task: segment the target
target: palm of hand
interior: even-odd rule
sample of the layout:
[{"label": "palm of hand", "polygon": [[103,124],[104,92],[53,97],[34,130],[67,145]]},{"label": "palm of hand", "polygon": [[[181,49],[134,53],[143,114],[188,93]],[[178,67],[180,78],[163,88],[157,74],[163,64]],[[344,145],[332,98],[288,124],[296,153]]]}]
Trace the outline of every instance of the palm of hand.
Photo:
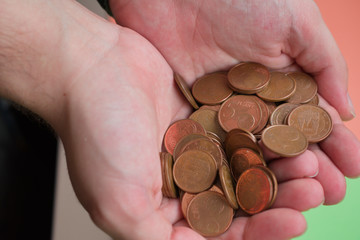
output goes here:
[{"label": "palm of hand", "polygon": [[280,2],[274,1],[227,1],[154,1],[149,5],[141,1],[128,1],[124,4],[120,1],[112,1],[111,5],[116,20],[122,25],[132,28],[151,41],[165,57],[174,70],[192,79],[211,71],[227,68],[240,60],[260,62],[266,65],[277,69],[286,67],[292,64],[294,60],[289,56],[299,49],[291,49],[288,37],[292,29],[293,16],[286,1]]},{"label": "palm of hand", "polygon": [[[80,200],[89,211],[97,224],[113,236],[137,239],[165,239],[171,237],[175,239],[204,239],[199,235],[185,226],[180,211],[178,200],[161,199],[161,177],[158,153],[161,149],[162,137],[168,125],[175,120],[186,117],[190,109],[176,90],[173,81],[171,68],[179,72],[188,79],[192,79],[207,72],[227,68],[240,60],[249,60],[262,62],[277,68],[284,68],[291,64],[292,60],[280,52],[282,41],[281,37],[262,42],[247,42],[240,37],[247,33],[231,32],[236,22],[226,23],[227,29],[217,28],[217,18],[209,29],[201,25],[203,20],[194,18],[200,6],[186,6],[176,19],[175,23],[171,21],[159,30],[159,25],[152,26],[153,22],[147,21],[154,14],[150,11],[139,19],[137,14],[128,16],[124,13],[120,22],[132,22],[131,26],[153,42],[168,61],[170,67],[156,50],[145,40],[133,33],[127,34],[109,54],[113,60],[100,68],[106,79],[100,86],[91,86],[85,106],[79,106],[71,111],[85,113],[85,115],[77,114],[76,122],[81,123],[80,129],[89,135],[76,134],[77,130],[63,143],[68,150],[68,159],[81,159],[80,163],[75,161],[69,161],[69,169]],[[237,218],[223,238],[256,239],[288,238],[304,232],[305,226],[304,220],[299,212],[318,205],[324,198],[323,191],[336,202],[343,197],[345,187],[342,174],[317,146],[300,157],[293,159],[291,164],[287,159],[278,159],[271,164],[281,183],[279,187],[279,198],[276,202],[273,209],[249,218]],[[329,170],[329,174],[324,174],[318,179],[322,186],[314,179],[302,178],[314,175],[319,168]],[[192,21],[179,17],[189,9]],[[169,16],[159,14],[159,24],[167,21]],[[339,123],[337,113],[332,113],[341,130],[344,126]],[[323,182],[330,175],[335,178],[328,183]],[[327,144],[331,145],[339,135],[330,139]],[[334,196],[334,184],[338,187],[338,195]],[[78,149],[71,151],[72,145],[76,143]],[[87,78],[92,77],[93,71],[89,71]],[[202,13],[209,21],[212,17]],[[212,35],[213,31],[218,32],[216,37]],[[343,153],[334,151],[336,156]],[[239,44],[247,47],[238,48]],[[306,167],[298,167],[302,163]],[[221,16],[227,13],[219,12]],[[212,6],[215,10],[219,6]],[[278,30],[283,33],[284,28]],[[122,59],[117,58],[117,53]]]}]

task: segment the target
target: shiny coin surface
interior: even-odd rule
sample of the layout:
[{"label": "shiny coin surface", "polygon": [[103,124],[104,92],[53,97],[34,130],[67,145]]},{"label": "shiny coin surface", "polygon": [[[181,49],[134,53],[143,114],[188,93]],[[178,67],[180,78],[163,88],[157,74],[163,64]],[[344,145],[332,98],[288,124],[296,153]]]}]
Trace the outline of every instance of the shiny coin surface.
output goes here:
[{"label": "shiny coin surface", "polygon": [[264,130],[262,134],[261,139],[264,145],[271,151],[281,156],[286,157],[291,157],[296,156],[302,153],[306,150],[308,146],[308,142],[306,137],[301,131],[294,127],[285,125],[276,125],[268,127]]},{"label": "shiny coin surface", "polygon": [[235,151],[240,148],[249,148],[260,154],[261,150],[257,143],[256,139],[253,135],[249,135],[237,129],[235,129],[230,132],[229,132],[225,141],[225,150],[226,154],[230,160],[232,156]]},{"label": "shiny coin surface", "polygon": [[224,196],[219,193],[211,191],[206,191],[196,195],[190,202],[187,211],[187,221],[190,227],[202,235],[206,237],[212,237],[217,236],[223,233],[230,227],[233,217],[233,210],[226,200]]},{"label": "shiny coin surface", "polygon": [[284,73],[278,72],[271,72],[270,75],[270,80],[268,85],[261,91],[257,93],[257,96],[267,101],[274,102],[278,102],[283,101],[288,99],[294,94],[296,89],[296,85],[295,80],[289,77]]},{"label": "shiny coin surface", "polygon": [[222,147],[223,140],[219,138],[220,137],[215,134],[216,133],[210,132],[208,130],[207,135],[207,137],[211,139],[211,141],[212,141],[218,145],[220,147]]},{"label": "shiny coin surface", "polygon": [[200,138],[199,139],[195,139],[186,144],[182,150],[181,153],[192,150],[198,150],[206,152],[212,156],[216,163],[216,168],[220,167],[220,166],[222,162],[222,154],[217,144],[212,141],[208,139],[204,139]]},{"label": "shiny coin surface", "polygon": [[190,202],[196,195],[197,194],[193,194],[186,192],[185,191],[182,197],[180,203],[181,201],[181,208],[184,218],[187,218],[187,212],[188,206]]},{"label": "shiny coin surface", "polygon": [[[183,192],[183,194],[180,200],[181,205],[181,209],[184,217],[186,220],[187,216],[187,210],[190,202],[196,195],[197,194],[192,194],[187,192]],[[221,194],[224,195],[223,191],[218,187],[215,185],[214,185],[207,191],[213,191]]]},{"label": "shiny coin surface", "polygon": [[229,167],[225,165],[222,165],[219,169],[219,176],[221,185],[225,196],[228,201],[229,205],[234,209],[238,209],[238,205],[235,194],[234,188],[232,175],[231,175]]},{"label": "shiny coin surface", "polygon": [[316,95],[317,91],[317,85],[315,81],[310,75],[300,72],[292,72],[287,74],[290,78],[294,79],[296,83],[296,90],[294,94],[288,99],[286,101],[290,103],[297,104],[307,103],[308,102]]},{"label": "shiny coin surface", "polygon": [[206,135],[206,131],[202,126],[201,124],[193,120],[189,119],[185,119],[174,122],[172,125],[170,125],[165,134],[164,139],[164,145],[167,151],[172,155],[176,145],[180,139],[187,135],[194,133],[203,134],[201,135]]},{"label": "shiny coin surface", "polygon": [[218,116],[218,112],[213,110],[207,109],[199,109],[195,111],[189,116],[189,119],[191,119],[200,123],[204,128],[207,132],[211,132],[217,135],[221,140],[223,142],[226,136],[226,133],[220,125],[219,123]]},{"label": "shiny coin surface", "polygon": [[260,64],[256,63],[242,63],[237,65],[230,69],[228,73],[228,79],[230,87],[236,91],[240,93],[247,94],[252,94],[260,91],[269,83],[270,75],[268,69],[264,66]]},{"label": "shiny coin surface", "polygon": [[173,153],[173,157],[175,162],[177,158],[181,153],[182,153],[183,149],[189,142],[193,140],[202,138],[203,139],[210,139],[206,136],[201,134],[189,134],[180,139],[176,145],[174,150]]},{"label": "shiny coin surface", "polygon": [[225,140],[227,140],[231,139],[232,135],[236,135],[240,133],[244,133],[244,134],[248,135],[248,136],[255,144],[257,141],[257,140],[255,136],[255,135],[248,131],[243,129],[237,128],[238,129],[234,129],[229,132],[228,132],[227,136]]},{"label": "shiny coin surface", "polygon": [[270,125],[287,125],[286,119],[292,110],[299,106],[298,104],[286,103],[280,105],[274,110],[269,119]]},{"label": "shiny coin surface", "polygon": [[253,166],[260,165],[265,166],[266,164],[265,162],[259,154],[252,150],[248,148],[240,148],[235,150],[235,151],[232,155],[230,162],[230,166],[232,174],[236,182],[239,179],[240,175],[248,169]]},{"label": "shiny coin surface", "polygon": [[177,198],[178,194],[178,192],[177,188],[174,183],[173,176],[173,159],[171,155],[172,154],[166,153],[165,156],[164,173],[165,177],[166,185],[168,189],[168,197],[173,198]]},{"label": "shiny coin surface", "polygon": [[268,175],[260,168],[250,168],[243,173],[240,177],[237,183],[236,190],[236,194],[238,203],[241,208],[247,213],[252,215],[260,212],[267,209],[272,198],[273,190],[272,182]]},{"label": "shiny coin surface", "polygon": [[194,98],[190,90],[185,81],[179,74],[175,73],[174,74],[174,79],[176,83],[180,90],[187,100],[192,106],[194,109],[198,109],[199,107]]},{"label": "shiny coin surface", "polygon": [[300,106],[296,108],[289,114],[288,121],[288,125],[292,126],[298,129],[303,132],[310,143],[316,143],[321,141],[325,139],[331,132],[333,127],[332,120],[329,114],[322,108],[318,106],[307,104]]},{"label": "shiny coin surface", "polygon": [[256,100],[254,100],[253,96],[240,95],[236,95],[231,97],[222,104],[220,109],[218,113],[218,117],[220,125],[227,133],[233,129],[238,128],[246,130],[250,132],[257,128],[258,125],[262,116],[262,112],[260,107]]},{"label": "shiny coin surface", "polygon": [[267,106],[264,101],[259,98],[255,96],[252,96],[253,98],[258,104],[260,108],[261,112],[261,118],[260,118],[258,126],[253,130],[253,133],[256,134],[262,131],[267,124],[269,117],[269,110]]},{"label": "shiny coin surface", "polygon": [[221,106],[222,105],[203,105],[198,109],[205,109],[214,110],[214,111],[218,112]]},{"label": "shiny coin surface", "polygon": [[191,150],[185,152],[179,156],[175,163],[173,167],[173,175],[176,185],[184,191],[191,193],[198,193],[203,191],[211,187],[215,179],[217,172],[216,164],[214,159],[209,153],[197,150]]},{"label": "shiny coin surface", "polygon": [[195,99],[199,102],[203,104],[212,105],[220,104],[228,98],[233,94],[233,90],[228,87],[228,82],[226,74],[219,72],[209,74],[197,79],[192,87],[192,93]]},{"label": "shiny coin surface", "polygon": [[269,177],[272,182],[273,187],[273,191],[271,200],[267,208],[270,208],[273,204],[275,202],[278,190],[278,183],[275,174],[268,168],[263,166],[257,165],[258,166],[253,166],[262,169]]}]

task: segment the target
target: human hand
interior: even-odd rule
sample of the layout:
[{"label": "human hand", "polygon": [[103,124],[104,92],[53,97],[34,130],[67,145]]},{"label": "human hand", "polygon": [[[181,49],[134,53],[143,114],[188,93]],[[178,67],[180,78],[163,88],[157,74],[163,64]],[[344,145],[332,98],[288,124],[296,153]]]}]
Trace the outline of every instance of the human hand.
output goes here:
[{"label": "human hand", "polygon": [[[49,121],[59,134],[65,147],[70,175],[78,198],[98,225],[115,239],[204,239],[199,234],[184,226],[185,222],[181,214],[178,200],[163,199],[161,192],[161,176],[158,152],[161,150],[162,138],[167,126],[176,119],[185,118],[191,109],[176,90],[172,77],[172,70],[156,49],[139,35],[127,29],[114,26],[95,17],[71,1],[33,5],[27,15],[16,16],[15,20],[22,20],[26,30],[33,30],[21,35],[13,35],[8,39],[18,40],[25,37],[31,48],[15,48],[22,49],[11,61],[10,69],[4,73],[2,67],[2,94],[32,109]],[[229,239],[286,239],[302,233],[305,229],[305,222],[300,211],[316,206],[324,199],[321,186],[314,179],[301,179],[317,172],[317,164],[302,171],[283,165],[280,160],[277,166],[272,169],[281,169],[295,174],[288,176],[277,175],[281,182],[279,186],[279,196],[273,209],[249,218],[236,218],[230,230],[220,238]],[[15,78],[21,71],[13,73],[11,67],[25,62],[31,71]],[[35,37],[33,29],[38,30],[40,25],[49,31]],[[64,33],[53,41],[60,26]],[[42,25],[43,13],[48,13],[46,25]],[[22,1],[18,1],[14,9],[18,12]],[[9,66],[6,61],[1,61],[0,67]],[[22,47],[23,41],[12,41],[10,45],[14,42]],[[34,21],[34,11],[38,21]],[[281,197],[281,192],[289,194]]]},{"label": "human hand", "polygon": [[[80,199],[98,225],[114,237],[120,237],[138,239],[204,239],[188,227],[183,227],[186,223],[180,213],[178,200],[161,199],[161,182],[158,153],[161,148],[162,137],[168,125],[176,119],[185,118],[190,111],[189,107],[175,89],[170,68],[144,39],[131,32],[119,31],[122,37],[107,55],[106,61],[95,69],[88,69],[72,91],[76,101],[69,115],[73,117],[70,135],[63,137],[67,151],[69,167],[75,188]],[[286,239],[302,233],[305,229],[305,221],[299,212],[318,205],[324,200],[323,190],[316,180],[305,178],[314,175],[318,168],[317,160],[309,150],[297,162],[305,163],[303,168],[296,165],[288,166],[289,161],[280,159],[271,163],[281,183],[279,187],[279,196],[273,209],[249,218],[236,218],[230,230],[221,237],[225,239],[272,239]],[[91,79],[92,84],[83,79]],[[84,97],[84,89],[88,90]],[[139,63],[139,59],[146,60]],[[156,87],[151,85],[156,83]]]},{"label": "human hand", "polygon": [[[161,191],[162,181],[158,154],[161,149],[163,135],[171,122],[188,116],[190,108],[178,91],[173,81],[171,69],[160,55],[147,41],[131,31],[120,29],[119,33],[121,37],[106,55],[110,61],[97,60],[97,68],[90,67],[72,86],[69,105],[71,109],[67,115],[73,116],[64,129],[60,131],[66,151],[69,169],[74,187],[80,200],[98,226],[115,238],[136,239],[205,239],[189,228],[181,213],[178,200],[163,198]],[[279,187],[279,197],[273,209],[249,218],[236,218],[230,229],[221,237],[225,239],[270,239],[285,239],[301,234],[305,229],[305,222],[300,212],[320,204],[323,199],[323,190],[316,180],[308,179],[299,179],[299,170],[284,166],[290,172],[296,172],[290,178],[284,177]],[[317,171],[317,164],[306,168],[312,174]],[[144,60],[139,65],[139,58]]]},{"label": "human hand", "polygon": [[[226,69],[240,61],[250,61],[259,62],[273,69],[284,71],[288,70],[301,69],[315,77],[319,87],[319,92],[340,114],[343,119],[350,119],[354,117],[354,112],[347,94],[347,73],[346,64],[335,42],[321,17],[319,10],[313,1],[257,1],[252,0],[222,1],[153,1],[150,5],[141,0],[133,1],[110,0],[110,6],[117,22],[124,26],[130,27],[144,36],[156,46],[166,59],[174,70],[182,74],[190,82],[197,77],[212,71]],[[325,204],[336,204],[344,198],[346,186],[344,176],[357,177],[360,173],[360,154],[357,150],[343,151],[343,146],[335,143],[341,141],[345,145],[358,149],[359,143],[355,136],[335,117],[335,128],[330,138],[319,145],[314,145],[309,148],[318,160],[319,174],[316,179],[320,182],[324,189],[325,195]]]}]

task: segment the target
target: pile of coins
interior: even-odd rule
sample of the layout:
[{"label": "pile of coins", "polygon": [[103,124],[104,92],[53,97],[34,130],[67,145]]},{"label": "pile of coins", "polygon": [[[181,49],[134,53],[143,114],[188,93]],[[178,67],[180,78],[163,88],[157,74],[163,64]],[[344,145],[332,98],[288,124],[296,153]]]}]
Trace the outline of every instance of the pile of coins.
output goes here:
[{"label": "pile of coins", "polygon": [[301,72],[282,73],[269,71],[265,66],[257,63],[240,63],[228,71],[209,74],[197,79],[190,90],[180,75],[174,73],[174,78],[181,91],[195,110],[188,118],[174,122],[167,130],[164,137],[164,146],[167,152],[160,153],[163,183],[162,191],[164,196],[172,198],[180,197],[182,212],[190,227],[206,237],[216,236],[225,232],[229,228],[236,210],[236,216],[252,215],[270,208],[276,199],[277,189],[277,181],[275,176],[267,166],[257,141],[261,141],[266,148],[280,156],[287,157],[297,156],[305,151],[310,143],[316,143],[326,138],[332,130],[332,123],[330,115],[318,105],[317,85],[311,76]]}]

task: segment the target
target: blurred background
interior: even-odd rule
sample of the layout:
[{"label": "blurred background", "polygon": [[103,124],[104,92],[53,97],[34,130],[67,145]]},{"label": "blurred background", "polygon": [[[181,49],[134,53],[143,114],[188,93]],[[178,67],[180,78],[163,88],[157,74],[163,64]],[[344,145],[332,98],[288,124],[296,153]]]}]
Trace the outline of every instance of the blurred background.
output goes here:
[{"label": "blurred background", "polygon": [[[110,238],[95,226],[76,198],[71,186],[67,171],[63,148],[58,143],[55,135],[42,125],[21,113],[5,100],[0,100],[0,239],[24,239],[28,238],[62,240],[109,240]],[[360,68],[357,63],[360,53],[360,14],[360,0],[354,0],[339,1],[335,0],[315,0],[319,7],[324,19],[337,42],[348,64],[349,74],[349,91],[357,113],[360,114],[360,96],[358,92],[360,88]],[[360,239],[360,227],[358,227],[358,216],[360,216],[360,179],[347,179],[347,192],[345,198],[341,203],[334,206],[321,206],[303,213],[308,223],[308,229],[303,236],[296,238],[296,240],[313,240],[324,239],[333,240],[337,239],[356,240]],[[82,4],[94,12],[106,18],[106,13],[101,9],[96,0],[77,0]],[[360,138],[360,117],[345,124]]]},{"label": "blurred background", "polygon": [[[315,0],[319,7],[324,19],[338,44],[348,64],[349,76],[349,92],[358,115],[354,120],[345,123],[360,139],[360,96],[359,92],[360,88],[360,69],[359,65],[360,45],[360,28],[358,25],[360,22],[360,17],[359,13],[360,7],[360,1],[356,0],[336,1],[338,0]],[[297,240],[307,240],[324,239],[333,240],[337,239],[354,240],[360,239],[360,231],[358,219],[360,215],[360,179],[347,179],[347,192],[345,198],[341,203],[334,206],[321,206],[315,209],[310,210],[304,213],[308,223],[308,231],[302,236],[295,239]]]}]

